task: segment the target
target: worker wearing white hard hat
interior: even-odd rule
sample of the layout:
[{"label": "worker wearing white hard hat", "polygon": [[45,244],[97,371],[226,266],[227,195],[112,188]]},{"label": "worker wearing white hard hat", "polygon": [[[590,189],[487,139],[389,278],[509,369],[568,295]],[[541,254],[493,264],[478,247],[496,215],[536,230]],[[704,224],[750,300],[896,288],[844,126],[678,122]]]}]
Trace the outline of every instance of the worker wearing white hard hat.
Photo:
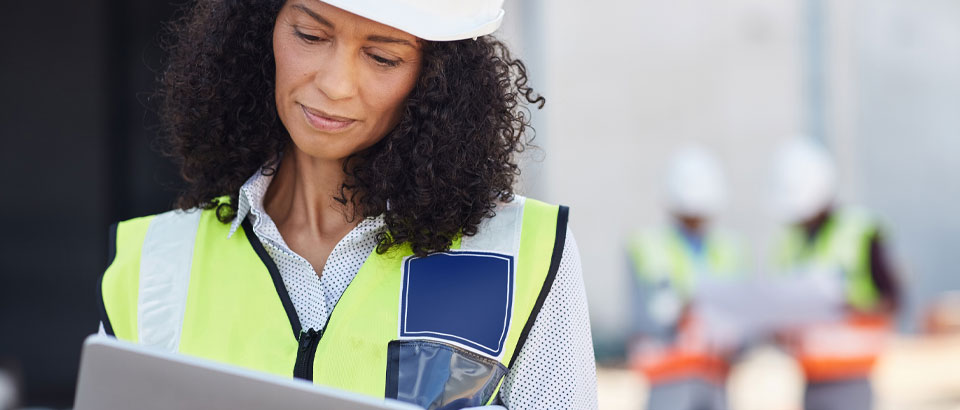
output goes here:
[{"label": "worker wearing white hard hat", "polygon": [[845,293],[843,306],[836,306],[841,314],[835,322],[812,325],[789,334],[789,343],[807,377],[805,408],[811,410],[854,409],[870,409],[872,405],[872,391],[868,380],[872,366],[883,346],[883,341],[898,303],[898,289],[877,219],[862,209],[837,206],[837,169],[829,153],[809,137],[797,136],[786,141],[775,154],[773,166],[774,188],[773,202],[777,213],[788,226],[781,239],[775,256],[781,270],[794,275],[820,275],[838,282]]},{"label": "worker wearing white hard hat", "polygon": [[568,209],[516,195],[513,186],[530,125],[524,106],[542,106],[545,100],[527,86],[527,71],[502,42],[491,36],[505,18],[501,0],[295,0],[249,1],[208,0],[194,3],[170,28],[169,63],[162,74],[160,115],[165,148],[179,166],[185,183],[175,211],[119,222],[114,231],[115,254],[102,280],[102,332],[124,340],[377,397],[413,403],[427,409],[456,409],[486,406],[539,409],[596,408],[596,376],[585,294],[576,242],[567,227]]},{"label": "worker wearing white hard hat", "polygon": [[651,383],[647,409],[726,409],[725,382],[728,367],[728,346],[719,346],[704,333],[700,319],[691,316],[687,307],[693,301],[699,281],[732,279],[738,276],[742,268],[742,252],[738,240],[712,225],[725,203],[725,182],[719,161],[702,146],[690,144],[677,151],[670,160],[664,187],[667,209],[672,223],[664,228],[641,232],[630,241],[629,250],[636,281],[641,292],[637,299],[645,301],[636,309],[644,326],[636,330],[640,335],[631,359],[635,366]]}]

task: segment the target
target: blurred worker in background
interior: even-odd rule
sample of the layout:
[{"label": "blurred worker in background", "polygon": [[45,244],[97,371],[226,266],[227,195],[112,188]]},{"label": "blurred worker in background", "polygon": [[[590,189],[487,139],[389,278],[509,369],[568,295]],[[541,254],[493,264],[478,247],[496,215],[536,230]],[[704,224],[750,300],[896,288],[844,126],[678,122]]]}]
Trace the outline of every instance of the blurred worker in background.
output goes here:
[{"label": "blurred worker in background", "polygon": [[729,367],[727,357],[733,348],[712,338],[703,325],[702,318],[694,317],[689,309],[698,283],[708,279],[733,278],[740,272],[742,257],[738,243],[710,226],[725,201],[723,174],[718,161],[701,146],[688,146],[676,153],[670,162],[666,184],[667,205],[672,221],[668,227],[635,235],[629,245],[629,253],[641,295],[635,298],[642,303],[635,309],[640,316],[638,322],[643,324],[636,341],[631,348],[631,362],[650,382],[648,409],[691,409],[706,410],[726,408],[725,382]]},{"label": "blurred worker in background", "polygon": [[897,284],[877,220],[864,210],[835,207],[837,183],[835,166],[826,150],[808,138],[798,137],[787,142],[774,157],[774,201],[779,214],[789,224],[776,250],[776,259],[783,271],[801,275],[821,275],[837,284],[843,293],[841,306],[837,306],[838,318],[835,322],[803,327],[787,334],[788,344],[808,379],[803,404],[807,410],[847,410],[870,409],[873,401],[869,378],[872,367],[881,350],[899,302]]}]

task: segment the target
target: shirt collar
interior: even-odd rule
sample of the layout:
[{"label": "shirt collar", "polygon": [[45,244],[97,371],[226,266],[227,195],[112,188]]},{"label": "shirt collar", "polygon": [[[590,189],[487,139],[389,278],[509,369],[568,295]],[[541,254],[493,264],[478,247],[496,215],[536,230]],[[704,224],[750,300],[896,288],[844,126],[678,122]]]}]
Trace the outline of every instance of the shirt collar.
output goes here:
[{"label": "shirt collar", "polygon": [[232,223],[231,228],[228,234],[228,238],[232,236],[239,228],[242,223],[249,215],[253,215],[253,225],[259,224],[260,216],[263,212],[263,200],[267,190],[273,178],[273,173],[265,175],[262,168],[256,171],[241,187],[238,196],[238,202],[236,216]]},{"label": "shirt collar", "polygon": [[[255,230],[258,227],[266,214],[263,205],[263,200],[275,173],[264,174],[263,168],[259,169],[242,185],[238,194],[238,202],[236,216],[233,221],[227,237],[230,238],[240,227],[245,219],[252,215],[251,222]],[[376,217],[366,218],[356,227],[361,231],[375,231],[383,227],[386,223],[382,214]]]}]

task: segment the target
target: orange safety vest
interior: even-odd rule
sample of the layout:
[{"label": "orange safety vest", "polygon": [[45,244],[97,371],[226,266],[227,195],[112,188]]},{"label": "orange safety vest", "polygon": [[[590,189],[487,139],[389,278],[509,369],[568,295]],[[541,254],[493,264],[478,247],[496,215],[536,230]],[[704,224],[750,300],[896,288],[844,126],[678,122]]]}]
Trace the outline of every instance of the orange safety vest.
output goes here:
[{"label": "orange safety vest", "polygon": [[808,381],[822,382],[869,377],[878,356],[883,352],[893,325],[890,315],[857,313],[849,316],[845,321],[839,322],[818,324],[804,327],[789,337],[788,342]]},{"label": "orange safety vest", "polygon": [[702,326],[695,317],[687,315],[678,326],[677,339],[673,344],[666,346],[653,345],[639,348],[637,354],[632,355],[631,366],[634,370],[642,374],[652,384],[665,383],[678,380],[697,379],[704,380],[718,384],[723,384],[729,372],[730,365],[726,358],[729,352],[710,344],[702,332]]}]

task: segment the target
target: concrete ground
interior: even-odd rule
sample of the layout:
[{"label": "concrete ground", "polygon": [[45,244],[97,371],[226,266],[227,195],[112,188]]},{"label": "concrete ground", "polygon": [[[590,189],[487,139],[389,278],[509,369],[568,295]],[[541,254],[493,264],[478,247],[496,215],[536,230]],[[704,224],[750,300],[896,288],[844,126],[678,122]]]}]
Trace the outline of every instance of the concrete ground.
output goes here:
[{"label": "concrete ground", "polygon": [[[931,337],[900,336],[895,339],[877,364],[873,377],[878,406],[876,410],[960,410],[960,335]],[[796,364],[790,357],[773,347],[760,347],[746,354],[732,371],[728,388],[731,410],[800,410],[803,384],[802,376]],[[640,410],[644,408],[647,386],[643,379],[627,368],[614,366],[600,366],[598,370],[599,403],[601,409],[617,410],[621,409]]]}]

